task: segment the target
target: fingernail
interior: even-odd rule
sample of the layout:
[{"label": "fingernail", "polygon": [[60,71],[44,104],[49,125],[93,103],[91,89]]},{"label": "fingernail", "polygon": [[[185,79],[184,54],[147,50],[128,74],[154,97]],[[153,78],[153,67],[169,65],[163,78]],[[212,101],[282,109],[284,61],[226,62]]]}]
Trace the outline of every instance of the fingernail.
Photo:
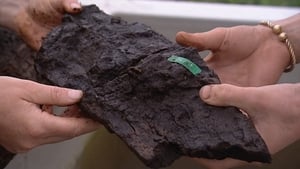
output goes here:
[{"label": "fingernail", "polygon": [[68,93],[69,98],[76,100],[78,100],[82,97],[83,93],[81,90],[69,90]]},{"label": "fingernail", "polygon": [[81,9],[81,5],[77,3],[71,3],[71,5],[70,5],[73,11],[77,11]]},{"label": "fingernail", "polygon": [[203,100],[207,100],[210,96],[211,88],[211,86],[205,86],[201,88],[200,92],[200,96]]}]

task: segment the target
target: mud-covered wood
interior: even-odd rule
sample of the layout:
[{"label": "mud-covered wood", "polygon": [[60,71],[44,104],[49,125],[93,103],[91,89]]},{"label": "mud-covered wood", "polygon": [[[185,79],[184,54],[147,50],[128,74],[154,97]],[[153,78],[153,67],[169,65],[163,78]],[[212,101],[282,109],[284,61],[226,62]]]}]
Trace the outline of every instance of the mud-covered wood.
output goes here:
[{"label": "mud-covered wood", "polygon": [[[128,23],[118,18],[112,17],[103,13],[95,6],[87,6],[80,15],[66,15],[62,24],[51,32],[44,41],[43,45],[35,60],[36,68],[42,79],[46,79],[52,84],[84,90],[85,94],[80,104],[81,109],[90,117],[97,120],[106,126],[110,131],[115,133],[134,151],[145,164],[153,168],[158,168],[170,165],[175,160],[181,156],[201,157],[212,159],[223,159],[227,157],[250,161],[270,162],[270,156],[267,147],[255,128],[250,119],[240,113],[238,109],[231,107],[218,107],[210,106],[201,101],[198,94],[200,88],[207,84],[219,83],[217,75],[205,65],[195,49],[185,48],[171,42],[161,35],[155,32],[149,27],[140,23]],[[202,70],[202,74],[195,76],[181,65],[176,63],[172,63],[167,60],[172,54],[185,57],[196,63]]]},{"label": "mud-covered wood", "polygon": [[[0,27],[0,76],[9,76],[27,79],[34,80],[36,79],[36,72],[33,65],[33,58],[34,52],[17,36],[13,32],[6,29]],[[14,156],[14,154],[7,151],[7,150],[0,146],[0,169],[2,169],[11,161]],[[1,89],[4,90],[6,89]]]}]

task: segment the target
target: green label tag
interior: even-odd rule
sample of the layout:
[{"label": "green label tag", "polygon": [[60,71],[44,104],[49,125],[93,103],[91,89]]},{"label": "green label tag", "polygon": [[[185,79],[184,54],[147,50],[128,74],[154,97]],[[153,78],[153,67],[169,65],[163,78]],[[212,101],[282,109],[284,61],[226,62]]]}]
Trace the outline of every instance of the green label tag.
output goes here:
[{"label": "green label tag", "polygon": [[202,70],[194,63],[193,62],[186,58],[174,55],[172,55],[172,56],[168,58],[168,61],[180,64],[182,65],[187,69],[194,75],[196,75],[200,74]]}]

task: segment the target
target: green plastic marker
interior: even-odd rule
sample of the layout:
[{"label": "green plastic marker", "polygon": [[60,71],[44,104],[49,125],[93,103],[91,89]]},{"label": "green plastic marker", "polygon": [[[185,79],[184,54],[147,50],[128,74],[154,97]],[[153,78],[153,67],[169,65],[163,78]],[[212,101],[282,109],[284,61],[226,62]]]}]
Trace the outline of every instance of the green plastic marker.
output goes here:
[{"label": "green plastic marker", "polygon": [[172,56],[168,58],[168,61],[180,64],[182,65],[187,69],[194,75],[196,75],[200,74],[202,70],[194,63],[193,62],[186,58],[174,55],[172,55]]}]

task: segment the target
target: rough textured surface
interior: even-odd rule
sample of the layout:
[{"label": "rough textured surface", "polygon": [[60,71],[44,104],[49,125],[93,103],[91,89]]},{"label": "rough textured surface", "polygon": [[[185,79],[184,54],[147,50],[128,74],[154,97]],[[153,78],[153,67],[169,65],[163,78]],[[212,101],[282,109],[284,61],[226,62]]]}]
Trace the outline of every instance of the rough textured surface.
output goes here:
[{"label": "rough textured surface", "polygon": [[[270,156],[264,142],[249,119],[240,113],[235,107],[217,107],[209,106],[199,99],[198,92],[203,85],[214,83],[219,83],[217,76],[210,70],[200,58],[196,50],[182,47],[171,42],[145,25],[138,23],[130,24],[120,19],[109,16],[100,11],[96,6],[84,7],[83,12],[77,16],[65,15],[63,24],[52,31],[44,41],[43,45],[35,60],[36,68],[42,79],[47,79],[50,83],[62,86],[75,88],[84,90],[85,94],[80,106],[86,114],[102,123],[111,131],[115,133],[150,167],[157,168],[169,165],[176,159],[183,155],[216,159],[222,159],[229,157],[249,161],[270,162]],[[186,57],[198,65],[204,71],[199,75],[195,76],[181,65],[167,61],[172,54]]]},{"label": "rough textured surface", "polygon": [[34,70],[33,57],[36,53],[28,47],[21,39],[12,32],[6,29],[2,28],[0,28],[0,75],[3,76],[10,76],[32,80],[36,80],[36,71]]},{"label": "rough textured surface", "polygon": [[[26,44],[18,38],[15,34],[10,31],[0,27],[0,76],[10,76],[34,80],[36,79],[36,72],[34,69],[33,62],[33,58],[34,52],[26,46]],[[11,161],[14,156],[15,155],[7,151],[2,147],[0,145],[0,168],[2,169]]]}]

